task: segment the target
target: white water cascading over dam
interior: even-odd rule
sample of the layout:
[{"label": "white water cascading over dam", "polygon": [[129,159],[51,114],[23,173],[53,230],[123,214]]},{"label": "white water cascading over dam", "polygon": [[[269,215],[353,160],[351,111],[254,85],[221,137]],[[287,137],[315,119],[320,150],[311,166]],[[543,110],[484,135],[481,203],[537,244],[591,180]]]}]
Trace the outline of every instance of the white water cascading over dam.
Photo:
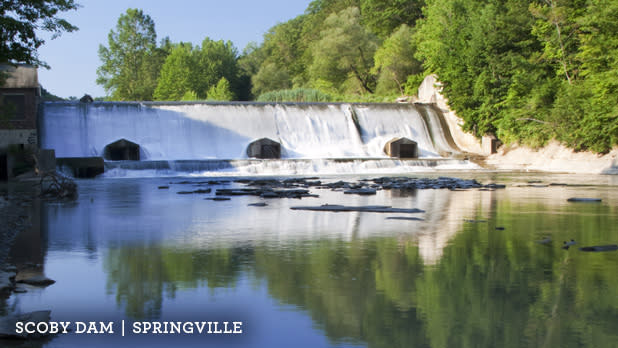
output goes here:
[{"label": "white water cascading over dam", "polygon": [[[106,161],[106,171],[133,169],[176,172],[201,172],[234,171],[240,174],[294,174],[317,173],[403,172],[425,167],[467,168],[473,165],[467,161],[451,158],[460,152],[454,144],[438,110],[431,105],[419,104],[285,103],[247,103],[243,102],[217,103],[97,102],[93,103],[49,102],[42,105],[39,117],[41,143],[43,148],[54,149],[57,157],[88,157],[109,155],[109,144],[128,143],[139,148],[139,161]],[[418,159],[390,159],[384,151],[384,146],[389,140],[402,137],[412,140],[418,147]],[[280,160],[260,160],[248,158],[247,147],[259,138],[280,143]]]}]

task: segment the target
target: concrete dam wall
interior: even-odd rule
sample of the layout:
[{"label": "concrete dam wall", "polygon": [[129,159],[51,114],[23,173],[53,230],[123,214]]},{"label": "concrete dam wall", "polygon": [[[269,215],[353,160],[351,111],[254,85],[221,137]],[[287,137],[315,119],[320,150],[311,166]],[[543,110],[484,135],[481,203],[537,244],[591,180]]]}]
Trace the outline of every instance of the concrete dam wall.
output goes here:
[{"label": "concrete dam wall", "polygon": [[264,139],[280,144],[279,156],[284,159],[367,158],[386,158],[385,145],[395,138],[406,138],[416,143],[418,158],[433,158],[448,157],[459,152],[453,142],[440,111],[432,105],[418,104],[286,103],[247,103],[241,102],[217,103],[98,102],[92,103],[62,102],[49,102],[41,105],[39,117],[41,148],[55,149],[57,157],[107,156],[109,160],[110,147],[132,143],[131,154],[141,160],[194,160],[217,159],[246,159],[251,152],[247,150],[255,140]]}]

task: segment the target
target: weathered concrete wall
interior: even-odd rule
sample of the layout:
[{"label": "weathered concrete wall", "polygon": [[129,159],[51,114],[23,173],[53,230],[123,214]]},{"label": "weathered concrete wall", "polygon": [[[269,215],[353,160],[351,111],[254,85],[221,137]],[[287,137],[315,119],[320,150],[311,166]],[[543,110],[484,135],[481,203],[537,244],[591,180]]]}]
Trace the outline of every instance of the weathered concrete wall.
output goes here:
[{"label": "weathered concrete wall", "polygon": [[[16,67],[7,65],[0,65],[0,72],[7,74],[4,84],[0,86],[0,108],[1,112],[0,123],[0,129],[11,130],[28,130],[37,129],[37,119],[38,105],[40,93],[38,79],[37,69],[33,67],[20,65]],[[8,141],[0,138],[0,146]],[[13,142],[13,144],[29,144],[25,142]],[[8,135],[13,139],[19,135]],[[2,134],[4,138],[8,134]]]},{"label": "weathered concrete wall", "polygon": [[0,65],[0,71],[6,73],[8,76],[4,83],[3,88],[39,88],[38,77],[38,71],[35,67],[28,65],[19,65],[15,66],[7,65]]},{"label": "weathered concrete wall", "polygon": [[56,161],[58,167],[69,169],[72,173],[74,177],[79,178],[93,178],[100,174],[104,173],[104,161],[102,157],[71,157],[69,158],[57,158]]},{"label": "weathered concrete wall", "polygon": [[8,145],[13,144],[37,145],[37,129],[0,129],[0,150],[6,149]]},{"label": "weathered concrete wall", "polygon": [[441,110],[448,125],[454,141],[459,148],[464,151],[477,154],[485,154],[481,146],[481,142],[473,135],[462,130],[463,120],[456,115],[448,106],[448,101],[441,93],[441,85],[436,76],[434,75],[428,75],[423,81],[419,87],[418,92],[418,101],[422,103],[434,103]]},{"label": "weathered concrete wall", "polygon": [[497,153],[497,150],[499,143],[498,139],[494,136],[490,135],[487,135],[482,137],[482,143],[481,141],[482,150],[484,155],[489,155]]}]

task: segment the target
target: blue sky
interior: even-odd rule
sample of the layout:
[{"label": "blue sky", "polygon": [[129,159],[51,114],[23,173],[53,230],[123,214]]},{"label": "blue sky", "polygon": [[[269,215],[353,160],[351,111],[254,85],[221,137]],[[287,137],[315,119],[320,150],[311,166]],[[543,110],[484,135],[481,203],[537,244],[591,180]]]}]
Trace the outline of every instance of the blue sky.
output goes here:
[{"label": "blue sky", "polygon": [[[96,97],[105,95],[104,89],[96,83],[96,70],[101,64],[98,55],[98,48],[101,43],[107,46],[107,36],[110,30],[115,28],[118,18],[128,8],[140,8],[154,19],[158,41],[168,35],[173,42],[183,41],[198,44],[206,37],[216,40],[231,40],[240,53],[250,41],[261,42],[265,32],[275,24],[286,21],[304,12],[311,0],[178,0],[174,1],[146,0],[76,0],[82,7],[77,10],[60,14],[60,17],[79,27],[79,31],[71,33],[63,33],[60,37],[53,40],[46,39],[46,43],[39,49],[39,57],[51,66],[51,70],[39,69],[39,81],[47,90],[61,97],[75,96],[80,97],[86,93]],[[50,35],[43,34],[44,39]]]}]

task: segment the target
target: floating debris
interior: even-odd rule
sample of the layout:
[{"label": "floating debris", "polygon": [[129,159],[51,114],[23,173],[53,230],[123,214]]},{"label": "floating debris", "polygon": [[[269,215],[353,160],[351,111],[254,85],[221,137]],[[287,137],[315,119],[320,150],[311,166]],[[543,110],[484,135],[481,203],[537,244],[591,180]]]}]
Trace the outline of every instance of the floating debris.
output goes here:
[{"label": "floating debris", "polygon": [[505,227],[500,226],[496,226],[495,229],[496,230],[500,230],[501,231],[505,230]]},{"label": "floating debris", "polygon": [[207,197],[209,198],[205,198],[205,200],[220,201],[227,201],[232,199],[228,197]]},{"label": "floating debris", "polygon": [[169,186],[163,185],[165,186],[158,186],[158,189],[169,189]]},{"label": "floating debris", "polygon": [[599,252],[614,251],[618,250],[618,245],[602,245],[600,246],[588,246],[579,248],[579,250],[587,252]]},{"label": "floating debris", "polygon": [[465,219],[464,222],[471,223],[485,223],[489,221],[486,220],[477,220],[469,219]]},{"label": "floating debris", "polygon": [[415,208],[411,209],[399,208],[393,208],[390,206],[353,206],[335,205],[326,204],[319,206],[298,206],[292,207],[289,209],[296,210],[321,211],[338,212],[364,212],[387,213],[424,213],[425,211]]}]

